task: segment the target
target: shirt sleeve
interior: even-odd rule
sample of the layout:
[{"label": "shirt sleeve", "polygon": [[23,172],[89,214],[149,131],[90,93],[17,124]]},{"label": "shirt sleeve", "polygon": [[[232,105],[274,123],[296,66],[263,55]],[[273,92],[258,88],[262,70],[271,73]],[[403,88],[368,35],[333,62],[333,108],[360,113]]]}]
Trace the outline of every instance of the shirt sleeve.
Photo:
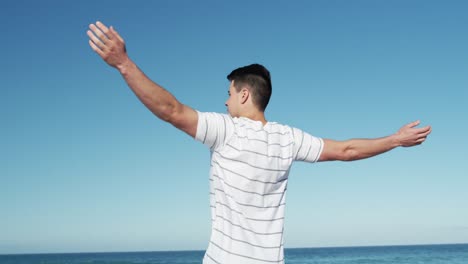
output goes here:
[{"label": "shirt sleeve", "polygon": [[199,141],[210,148],[211,151],[213,151],[224,145],[233,132],[234,128],[233,121],[231,117],[225,114],[216,113],[210,112],[198,112],[198,119],[197,130],[195,140]]},{"label": "shirt sleeve", "polygon": [[318,137],[313,136],[301,130],[296,128],[292,128],[292,132],[294,144],[293,156],[295,161],[303,161],[312,163],[317,162],[320,156],[323,149],[323,139]]}]

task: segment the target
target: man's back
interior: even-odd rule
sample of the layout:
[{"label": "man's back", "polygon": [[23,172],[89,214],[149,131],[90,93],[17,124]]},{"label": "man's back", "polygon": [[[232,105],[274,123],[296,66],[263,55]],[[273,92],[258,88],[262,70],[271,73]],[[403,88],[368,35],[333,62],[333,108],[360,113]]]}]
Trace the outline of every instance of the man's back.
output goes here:
[{"label": "man's back", "polygon": [[285,200],[289,170],[294,160],[316,161],[320,155],[323,144],[322,140],[314,137],[300,130],[276,123],[269,122],[264,125],[260,122],[251,120],[247,118],[232,118],[227,115],[212,113],[199,113],[199,118],[196,139],[202,142],[210,148],[212,154],[211,158],[210,181],[210,202],[212,218],[212,232],[209,246],[203,263],[280,263],[284,262],[283,245],[283,235]]}]

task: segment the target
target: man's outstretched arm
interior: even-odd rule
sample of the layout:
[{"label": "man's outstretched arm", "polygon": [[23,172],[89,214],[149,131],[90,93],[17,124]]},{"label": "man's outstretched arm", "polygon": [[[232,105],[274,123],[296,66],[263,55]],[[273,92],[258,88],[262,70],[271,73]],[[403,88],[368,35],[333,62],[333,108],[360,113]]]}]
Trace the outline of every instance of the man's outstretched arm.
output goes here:
[{"label": "man's outstretched arm", "polygon": [[198,116],[195,110],[181,103],[169,92],[159,85],[148,78],[127,55],[124,41],[119,34],[115,31],[113,27],[108,28],[100,21],[95,24],[91,24],[87,33],[90,39],[89,44],[94,51],[107,63],[119,71],[129,86],[145,106],[159,118],[170,123],[195,138],[197,128]]},{"label": "man's outstretched arm", "polygon": [[431,127],[429,126],[418,128],[415,127],[421,122],[415,121],[404,126],[396,133],[390,136],[373,139],[354,139],[343,141],[337,141],[326,139],[324,139],[324,147],[321,155],[318,161],[330,161],[335,160],[350,161],[368,158],[378,155],[398,147],[410,147],[418,145],[424,142],[429,134],[431,133]]}]

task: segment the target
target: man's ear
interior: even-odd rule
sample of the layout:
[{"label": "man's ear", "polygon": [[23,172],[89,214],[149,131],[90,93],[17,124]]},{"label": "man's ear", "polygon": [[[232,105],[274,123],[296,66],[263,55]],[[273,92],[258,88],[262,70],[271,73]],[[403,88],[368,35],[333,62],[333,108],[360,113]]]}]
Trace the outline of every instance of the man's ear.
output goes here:
[{"label": "man's ear", "polygon": [[250,91],[246,88],[242,88],[241,92],[240,90],[241,100],[240,99],[241,104],[242,104],[246,103],[250,95]]}]

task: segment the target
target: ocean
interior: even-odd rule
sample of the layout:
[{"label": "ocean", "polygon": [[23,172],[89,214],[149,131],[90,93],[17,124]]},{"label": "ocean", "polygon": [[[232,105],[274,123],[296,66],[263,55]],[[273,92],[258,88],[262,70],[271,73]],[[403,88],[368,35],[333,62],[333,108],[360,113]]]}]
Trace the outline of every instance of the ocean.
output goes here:
[{"label": "ocean", "polygon": [[[449,244],[445,245],[389,246],[350,247],[308,248],[286,249],[285,254],[286,264],[394,264],[468,264],[468,244]],[[102,253],[78,253],[56,254],[28,254],[0,255],[0,264],[79,264],[83,263],[92,264],[194,264],[202,262],[204,251],[169,251],[165,252],[124,252]]]}]

